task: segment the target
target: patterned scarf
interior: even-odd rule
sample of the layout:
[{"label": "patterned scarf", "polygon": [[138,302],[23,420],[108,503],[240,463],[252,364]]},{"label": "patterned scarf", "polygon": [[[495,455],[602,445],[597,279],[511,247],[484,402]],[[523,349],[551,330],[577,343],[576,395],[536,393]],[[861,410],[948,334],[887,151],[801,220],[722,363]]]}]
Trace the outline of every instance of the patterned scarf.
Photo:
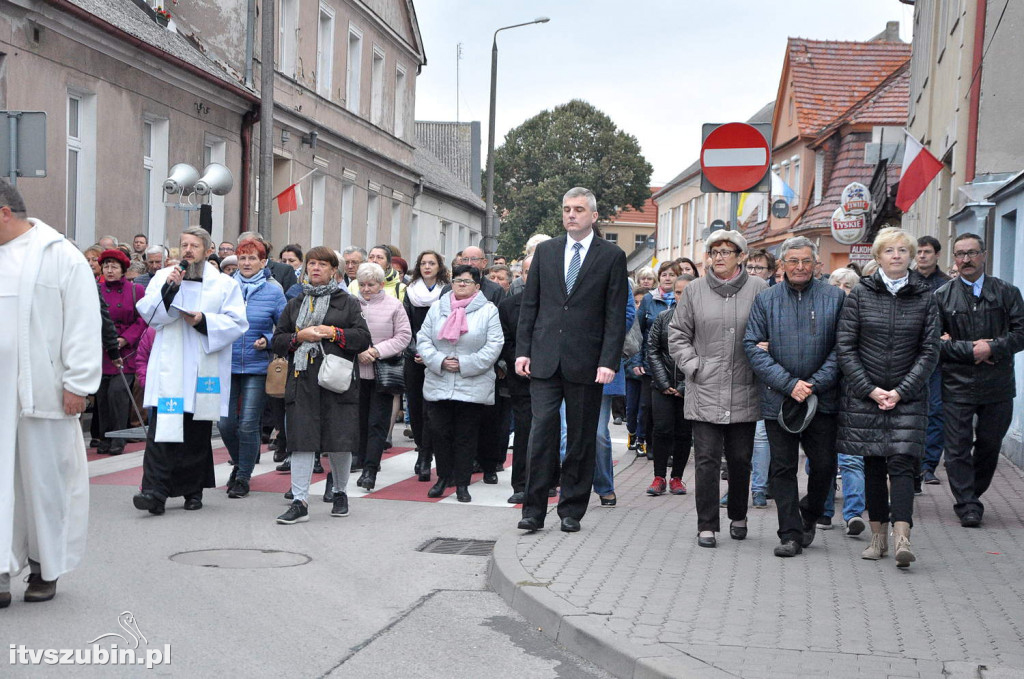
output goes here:
[{"label": "patterned scarf", "polygon": [[[332,278],[327,285],[314,286],[305,281],[302,285],[304,295],[296,323],[296,331],[313,326],[322,324],[330,303],[331,296],[340,289],[336,280]],[[305,371],[314,358],[322,353],[320,342],[303,342],[296,350],[294,356],[294,369],[298,372]]]}]

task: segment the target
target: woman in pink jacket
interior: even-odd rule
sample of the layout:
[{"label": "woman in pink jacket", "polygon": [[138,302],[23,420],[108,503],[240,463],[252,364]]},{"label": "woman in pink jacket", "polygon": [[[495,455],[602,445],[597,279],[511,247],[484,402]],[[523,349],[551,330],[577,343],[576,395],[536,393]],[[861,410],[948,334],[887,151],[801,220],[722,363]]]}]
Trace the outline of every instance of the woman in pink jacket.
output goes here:
[{"label": "woman in pink jacket", "polygon": [[[392,405],[395,394],[381,391],[376,379],[374,363],[380,360],[400,357],[412,338],[411,327],[401,302],[383,291],[385,276],[383,269],[376,263],[368,262],[360,265],[357,271],[359,294],[357,298],[363,308],[363,314],[371,334],[372,345],[358,356],[360,375],[360,443],[353,466],[363,465],[363,472],[356,484],[370,491],[374,488],[385,444],[390,434]],[[398,373],[403,373],[399,366]]]}]

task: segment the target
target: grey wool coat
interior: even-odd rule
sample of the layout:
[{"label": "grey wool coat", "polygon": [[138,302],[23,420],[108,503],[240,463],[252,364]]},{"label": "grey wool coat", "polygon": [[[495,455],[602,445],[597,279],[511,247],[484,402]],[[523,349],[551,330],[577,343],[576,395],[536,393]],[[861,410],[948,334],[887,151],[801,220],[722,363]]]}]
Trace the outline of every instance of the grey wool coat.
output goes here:
[{"label": "grey wool coat", "polygon": [[669,353],[686,378],[684,412],[687,419],[715,424],[753,422],[760,419],[760,396],[753,371],[744,350],[743,343],[749,313],[757,294],[767,288],[767,282],[742,270],[739,276],[731,281],[724,282],[709,274],[692,282],[684,289],[669,325]]}]

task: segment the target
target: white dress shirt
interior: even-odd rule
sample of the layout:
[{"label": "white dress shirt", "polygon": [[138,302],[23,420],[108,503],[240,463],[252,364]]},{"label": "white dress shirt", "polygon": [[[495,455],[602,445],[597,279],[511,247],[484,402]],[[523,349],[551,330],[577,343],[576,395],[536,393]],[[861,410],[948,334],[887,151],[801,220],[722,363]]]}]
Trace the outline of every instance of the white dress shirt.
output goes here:
[{"label": "white dress shirt", "polygon": [[[570,263],[574,253],[574,244],[577,243],[572,237],[567,235],[567,239],[565,248],[564,257],[563,278],[568,272]],[[581,267],[594,238],[594,231],[592,230],[587,236],[579,242],[582,246],[579,251]]]}]

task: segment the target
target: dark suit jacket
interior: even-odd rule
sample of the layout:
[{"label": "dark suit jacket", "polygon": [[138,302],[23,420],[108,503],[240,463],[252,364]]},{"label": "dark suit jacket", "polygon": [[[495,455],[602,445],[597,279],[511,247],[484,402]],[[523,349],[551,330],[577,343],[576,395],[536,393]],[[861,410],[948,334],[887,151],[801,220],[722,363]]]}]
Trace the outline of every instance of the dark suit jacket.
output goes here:
[{"label": "dark suit jacket", "polygon": [[531,358],[531,376],[542,379],[551,378],[560,367],[565,380],[580,383],[593,383],[599,366],[614,371],[618,370],[625,334],[622,318],[622,301],[627,295],[626,254],[616,246],[595,235],[581,267],[572,294],[566,295],[564,254],[567,235],[541,242],[536,249],[523,297],[517,334],[516,355]]},{"label": "dark suit jacket", "polygon": [[267,267],[270,268],[271,275],[281,286],[284,291],[288,291],[298,280],[294,269],[286,263],[270,260]]},{"label": "dark suit jacket", "polygon": [[522,377],[515,373],[516,339],[521,309],[522,293],[509,295],[498,305],[499,317],[503,332],[505,342],[501,353],[501,359],[506,363],[506,383],[512,395],[529,397],[529,379]]}]

